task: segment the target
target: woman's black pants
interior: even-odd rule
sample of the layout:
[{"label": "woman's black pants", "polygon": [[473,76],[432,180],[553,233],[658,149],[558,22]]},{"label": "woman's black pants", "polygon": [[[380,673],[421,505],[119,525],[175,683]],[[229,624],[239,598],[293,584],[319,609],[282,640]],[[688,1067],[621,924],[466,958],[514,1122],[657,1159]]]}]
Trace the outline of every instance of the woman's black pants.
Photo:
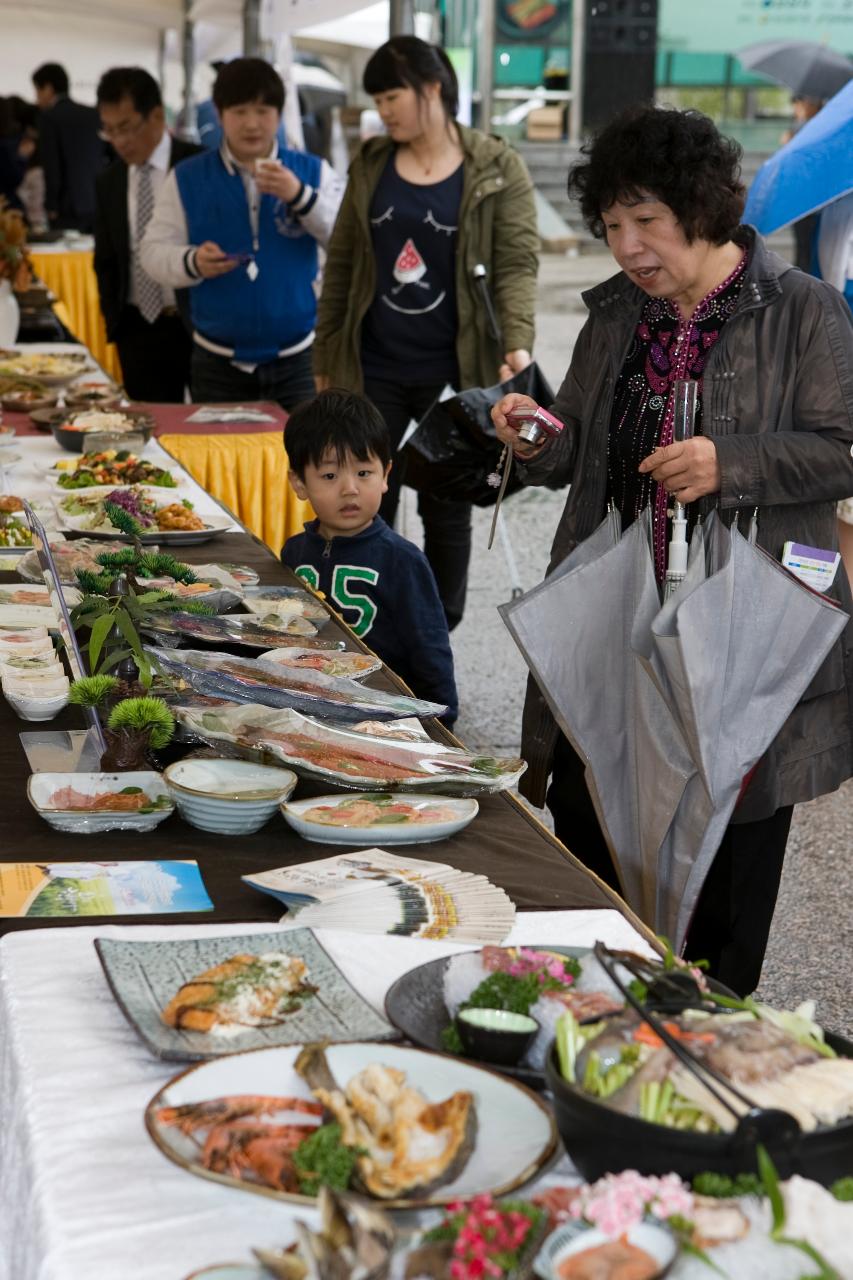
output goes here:
[{"label": "woman's black pants", "polygon": [[[424,524],[424,551],[433,571],[450,631],[460,622],[464,612],[471,547],[471,504],[444,499],[422,491],[418,496],[418,510]],[[405,482],[404,469],[397,455],[397,449],[411,419],[420,420],[443,390],[444,384],[409,386],[366,378],[365,393],[381,412],[390,433],[393,464],[387,493],[383,499],[379,514],[392,526],[399,501],[400,485]]]},{"label": "woman's black pants", "polygon": [[[778,892],[793,809],[790,805],[761,820],[728,826],[700,895],[687,935],[684,955],[691,960],[708,959],[711,974],[739,995],[751,993],[758,986]],[[619,893],[619,881],[584,778],[584,764],[561,733],[557,744],[547,802],[554,819],[555,833],[571,852]]]}]

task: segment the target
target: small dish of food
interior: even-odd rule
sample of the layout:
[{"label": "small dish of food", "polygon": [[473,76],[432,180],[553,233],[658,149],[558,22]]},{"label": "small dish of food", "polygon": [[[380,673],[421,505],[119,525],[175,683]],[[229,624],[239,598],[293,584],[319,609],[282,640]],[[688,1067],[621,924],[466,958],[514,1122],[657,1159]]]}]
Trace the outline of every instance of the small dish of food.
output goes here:
[{"label": "small dish of food", "polygon": [[532,1043],[539,1029],[538,1023],[528,1015],[501,1009],[479,1008],[470,1008],[459,1011],[456,1018],[456,1027],[465,1052],[471,1058],[502,1065],[514,1065],[520,1061]]},{"label": "small dish of food", "polygon": [[607,1280],[612,1277],[628,1277],[632,1280],[659,1280],[669,1272],[679,1253],[679,1245],[673,1233],[663,1223],[645,1220],[631,1227],[617,1239],[612,1239],[599,1229],[583,1221],[569,1222],[559,1227],[546,1239],[533,1264],[536,1274],[544,1280]]},{"label": "small dish of food", "polygon": [[28,413],[34,410],[50,407],[56,404],[58,393],[50,390],[47,386],[34,380],[0,377],[0,408],[11,413]]},{"label": "small dish of food", "polygon": [[44,352],[11,351],[0,358],[0,376],[16,378],[32,378],[47,386],[63,386],[78,377],[90,367],[90,360],[87,352],[77,352],[55,354]]},{"label": "small dish of food", "polygon": [[114,384],[102,381],[90,380],[81,380],[70,386],[65,396],[67,405],[75,407],[110,407],[119,403],[121,396],[121,392]]},{"label": "small dish of food", "polygon": [[448,838],[465,828],[477,815],[479,807],[475,799],[433,795],[397,795],[392,792],[371,792],[345,796],[332,794],[283,804],[282,811],[288,824],[304,838],[315,842],[339,845],[391,845],[429,842]]},{"label": "small dish of food", "polygon": [[95,434],[102,436],[141,435],[145,443],[150,439],[154,428],[153,419],[148,414],[126,410],[107,411],[96,409],[73,409],[64,414],[59,422],[50,422],[50,429],[61,448],[82,453],[86,450],[87,438]]},{"label": "small dish of food", "polygon": [[27,786],[28,799],[38,814],[54,828],[62,832],[87,835],[113,830],[151,831],[174,811],[174,804],[160,775],[153,770],[118,773],[97,772],[85,773],[41,773],[30,775]]}]

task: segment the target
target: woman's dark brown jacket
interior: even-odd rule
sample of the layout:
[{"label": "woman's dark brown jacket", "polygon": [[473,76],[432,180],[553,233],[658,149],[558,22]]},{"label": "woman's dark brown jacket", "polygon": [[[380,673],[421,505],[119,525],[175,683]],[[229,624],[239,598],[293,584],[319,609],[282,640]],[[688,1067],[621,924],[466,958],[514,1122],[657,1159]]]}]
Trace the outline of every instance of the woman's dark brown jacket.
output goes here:
[{"label": "woman's dark brown jacket", "polygon": [[[845,300],[832,287],[798,271],[769,250],[752,227],[742,227],[736,238],[751,249],[738,306],[709,354],[703,377],[703,433],[714,441],[721,470],[721,491],[700,501],[701,514],[718,506],[728,523],[741,510],[743,521],[759,508],[759,544],[778,560],[787,539],[825,549],[837,549],[836,500],[853,494],[853,324]],[[590,312],[553,408],[568,429],[522,470],[526,483],[571,487],[554,539],[549,572],[597,527],[605,511],[608,435],[615,385],[647,296],[621,272],[582,296]],[[760,763],[733,820],[746,823],[768,816],[781,806],[805,801],[835,789],[853,773],[853,624],[849,624]],[[521,790],[534,804],[543,804],[558,729],[536,684],[530,680],[523,718],[522,753],[529,765]],[[844,566],[840,566],[829,594],[850,614],[853,604]],[[762,636],[743,634],[743,644],[764,644]]]}]

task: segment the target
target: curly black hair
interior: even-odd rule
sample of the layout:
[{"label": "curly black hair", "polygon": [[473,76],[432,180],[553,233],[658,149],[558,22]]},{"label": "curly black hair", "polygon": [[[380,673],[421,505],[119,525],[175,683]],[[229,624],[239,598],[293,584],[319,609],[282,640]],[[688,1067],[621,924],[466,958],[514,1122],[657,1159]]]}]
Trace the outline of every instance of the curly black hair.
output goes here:
[{"label": "curly black hair", "polygon": [[745,200],[745,187],[740,178],[741,147],[735,141],[720,134],[711,119],[696,111],[643,105],[631,108],[613,118],[581,152],[587,159],[572,167],[568,180],[569,197],[578,199],[585,223],[595,237],[605,238],[605,229],[601,214],[617,201],[630,203],[643,193],[651,193],[674,212],[689,244],[698,238],[719,246],[731,239],[740,222]]}]

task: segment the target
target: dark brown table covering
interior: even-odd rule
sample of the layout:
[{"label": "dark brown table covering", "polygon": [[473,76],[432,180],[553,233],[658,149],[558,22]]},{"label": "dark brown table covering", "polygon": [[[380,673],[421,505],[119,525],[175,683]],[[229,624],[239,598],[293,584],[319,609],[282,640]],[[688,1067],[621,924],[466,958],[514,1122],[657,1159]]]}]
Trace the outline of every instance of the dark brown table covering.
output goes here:
[{"label": "dark brown table covering", "polygon": [[[160,859],[195,859],[215,908],[212,912],[109,918],[114,923],[195,923],[254,921],[269,922],[278,919],[283,909],[275,899],[243,884],[241,875],[327,857],[344,850],[344,846],[321,845],[303,840],[277,815],[255,835],[221,837],[196,830],[174,813],[152,833],[113,832],[87,836],[55,832],[31,807],[26,794],[29,766],[18,735],[27,730],[85,728],[82,713],[72,706],[47,725],[21,721],[4,699],[0,698],[0,775],[2,781],[3,835],[0,859],[5,862]],[[618,896],[589,873],[514,796],[504,793],[480,798],[480,814],[466,830],[447,841],[412,846],[412,855],[485,875],[506,890],[520,909],[617,908],[652,942],[652,936]],[[260,542],[247,534],[223,534],[207,544],[179,549],[178,556],[193,564],[225,561],[251,565],[266,584],[295,582],[293,575]],[[0,932],[24,928],[92,923],[95,917],[74,919],[0,920]],[[323,638],[346,635],[349,648],[367,649],[335,617],[322,631]],[[368,680],[378,687],[405,689],[402,683],[386,669]],[[327,789],[299,781],[296,796],[311,795]],[[453,741],[436,722],[428,722],[432,734]],[[0,573],[0,586],[19,580],[8,573]]]}]

